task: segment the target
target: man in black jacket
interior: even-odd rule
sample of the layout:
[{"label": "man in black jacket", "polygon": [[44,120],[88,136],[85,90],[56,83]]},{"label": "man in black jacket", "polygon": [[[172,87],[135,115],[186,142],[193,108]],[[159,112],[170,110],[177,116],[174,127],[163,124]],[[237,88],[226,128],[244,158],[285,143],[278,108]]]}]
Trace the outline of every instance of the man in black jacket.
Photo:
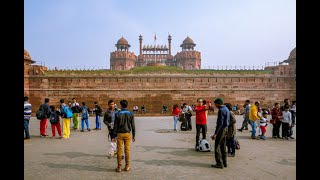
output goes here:
[{"label": "man in black jacket", "polygon": [[115,116],[114,130],[112,140],[112,142],[115,142],[115,138],[117,137],[117,159],[118,165],[116,169],[117,172],[121,172],[122,160],[122,147],[124,143],[125,157],[125,161],[126,163],[124,171],[129,171],[130,169],[130,143],[131,137],[130,133],[132,130],[132,141],[135,142],[135,126],[133,113],[127,110],[128,102],[125,100],[121,100],[120,103],[121,107],[121,111],[117,112]]},{"label": "man in black jacket", "polygon": [[41,137],[45,137],[48,136],[46,132],[46,131],[48,124],[48,119],[50,115],[50,111],[49,98],[45,98],[45,100],[44,104],[41,105],[39,109],[43,108],[44,112],[45,117],[44,118],[40,120],[40,135]]}]

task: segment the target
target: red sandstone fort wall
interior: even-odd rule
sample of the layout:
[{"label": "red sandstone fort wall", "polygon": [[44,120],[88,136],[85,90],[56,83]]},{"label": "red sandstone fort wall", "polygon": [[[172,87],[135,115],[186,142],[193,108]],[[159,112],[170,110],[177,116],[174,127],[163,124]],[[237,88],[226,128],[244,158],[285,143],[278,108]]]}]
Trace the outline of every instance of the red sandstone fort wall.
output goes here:
[{"label": "red sandstone fort wall", "polygon": [[145,105],[148,112],[153,112],[157,113],[161,112],[163,103],[170,107],[175,103],[180,104],[181,100],[190,104],[195,103],[197,98],[201,97],[212,101],[219,96],[226,102],[242,105],[247,98],[253,101],[259,100],[264,107],[271,107],[276,102],[282,102],[284,98],[296,99],[296,91],[295,76],[290,76],[267,74],[259,75],[255,74],[237,75],[230,74],[202,75],[119,75],[94,76],[94,75],[61,77],[57,75],[48,76],[33,76],[25,77],[25,85],[29,83],[29,90],[25,88],[25,95],[28,94],[33,107],[34,112],[46,97],[50,98],[50,104],[59,105],[59,99],[71,100],[75,96],[80,104],[84,100],[90,108],[93,108],[93,102],[98,101],[104,109],[107,108],[107,100],[114,99],[119,106],[120,99],[126,99],[129,103],[129,107],[130,111],[134,105],[140,106]]}]

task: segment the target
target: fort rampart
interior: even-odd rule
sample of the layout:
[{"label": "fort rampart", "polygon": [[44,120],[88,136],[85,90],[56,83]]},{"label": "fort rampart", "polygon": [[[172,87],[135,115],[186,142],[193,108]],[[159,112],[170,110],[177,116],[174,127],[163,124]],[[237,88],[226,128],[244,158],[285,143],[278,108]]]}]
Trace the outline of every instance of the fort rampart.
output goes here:
[{"label": "fort rampart", "polygon": [[247,98],[253,101],[260,101],[263,107],[271,107],[276,102],[281,102],[286,98],[293,100],[296,98],[296,75],[256,74],[160,74],[110,75],[99,75],[92,74],[88,75],[80,74],[58,74],[47,75],[25,75],[25,95],[28,95],[35,111],[46,97],[50,98],[50,104],[58,106],[60,99],[71,100],[74,96],[80,104],[84,100],[91,109],[95,100],[102,105],[103,109],[107,108],[107,101],[113,98],[119,106],[119,100],[126,99],[129,103],[129,107],[130,111],[134,105],[140,106],[144,104],[148,112],[159,113],[164,103],[169,107],[175,103],[179,104],[183,101],[191,105],[195,103],[197,98],[201,97],[212,101],[219,96],[226,102],[242,105]]}]

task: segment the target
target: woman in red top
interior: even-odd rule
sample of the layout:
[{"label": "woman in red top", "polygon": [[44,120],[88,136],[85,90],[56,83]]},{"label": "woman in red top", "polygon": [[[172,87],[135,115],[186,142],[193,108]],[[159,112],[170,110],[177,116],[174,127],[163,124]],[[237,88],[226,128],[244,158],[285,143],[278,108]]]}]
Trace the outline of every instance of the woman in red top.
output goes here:
[{"label": "woman in red top", "polygon": [[178,104],[176,104],[173,106],[172,113],[174,121],[174,131],[179,131],[176,127],[178,120],[179,115],[181,111],[179,108]]},{"label": "woman in red top", "polygon": [[279,134],[281,124],[282,112],[280,109],[280,105],[279,103],[275,103],[274,107],[271,112],[272,120],[276,121],[274,123],[273,121],[273,126],[272,137],[275,138],[281,138]]}]

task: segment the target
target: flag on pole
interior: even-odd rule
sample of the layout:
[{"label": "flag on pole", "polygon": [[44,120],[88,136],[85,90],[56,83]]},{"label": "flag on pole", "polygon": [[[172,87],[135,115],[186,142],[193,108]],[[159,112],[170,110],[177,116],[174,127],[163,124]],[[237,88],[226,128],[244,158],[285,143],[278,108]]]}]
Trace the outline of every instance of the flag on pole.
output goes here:
[{"label": "flag on pole", "polygon": [[154,40],[156,41],[156,33],[154,36]]}]

